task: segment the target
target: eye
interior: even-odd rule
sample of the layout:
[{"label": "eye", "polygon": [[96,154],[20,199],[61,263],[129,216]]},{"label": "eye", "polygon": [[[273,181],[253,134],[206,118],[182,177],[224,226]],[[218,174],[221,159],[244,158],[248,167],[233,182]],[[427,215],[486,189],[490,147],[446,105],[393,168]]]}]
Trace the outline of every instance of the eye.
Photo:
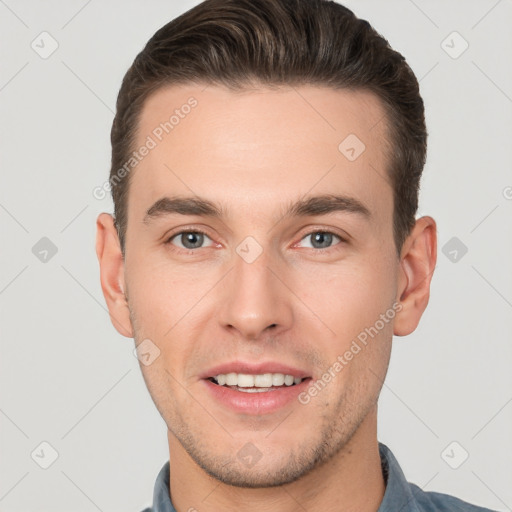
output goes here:
[{"label": "eye", "polygon": [[326,249],[331,247],[336,239],[340,242],[344,240],[337,235],[333,233],[325,231],[314,231],[302,238],[301,242],[310,238],[311,241],[309,246],[305,247],[310,247],[316,249]]},{"label": "eye", "polygon": [[206,239],[213,242],[205,233],[198,231],[183,231],[172,236],[167,242],[167,243],[175,245],[183,249],[189,250],[201,248]]}]

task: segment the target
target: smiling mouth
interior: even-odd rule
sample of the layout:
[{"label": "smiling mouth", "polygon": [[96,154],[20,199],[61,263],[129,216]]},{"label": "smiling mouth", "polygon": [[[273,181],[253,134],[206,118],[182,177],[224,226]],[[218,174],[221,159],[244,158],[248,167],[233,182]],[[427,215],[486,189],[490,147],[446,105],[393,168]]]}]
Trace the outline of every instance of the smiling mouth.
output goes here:
[{"label": "smiling mouth", "polygon": [[220,386],[247,393],[258,393],[272,391],[294,386],[309,378],[294,377],[293,375],[278,373],[268,373],[255,375],[249,374],[227,373],[229,374],[222,374],[206,379],[213,383]]}]

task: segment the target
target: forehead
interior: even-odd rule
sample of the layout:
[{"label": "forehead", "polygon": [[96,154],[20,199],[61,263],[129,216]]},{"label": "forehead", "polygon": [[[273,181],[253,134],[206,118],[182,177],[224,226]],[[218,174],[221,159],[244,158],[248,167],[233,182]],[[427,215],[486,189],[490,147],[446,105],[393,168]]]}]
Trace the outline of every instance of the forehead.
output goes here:
[{"label": "forehead", "polygon": [[132,176],[130,195],[135,207],[146,208],[165,195],[200,195],[216,202],[256,211],[254,207],[263,202],[267,208],[273,203],[288,202],[310,192],[327,193],[349,193],[370,204],[370,209],[388,209],[392,196],[387,177],[387,140],[386,117],[380,100],[371,92],[342,90],[312,86],[247,89],[235,92],[224,87],[189,84],[162,88],[149,97],[144,106],[139,121],[136,148],[151,147],[139,161]]}]

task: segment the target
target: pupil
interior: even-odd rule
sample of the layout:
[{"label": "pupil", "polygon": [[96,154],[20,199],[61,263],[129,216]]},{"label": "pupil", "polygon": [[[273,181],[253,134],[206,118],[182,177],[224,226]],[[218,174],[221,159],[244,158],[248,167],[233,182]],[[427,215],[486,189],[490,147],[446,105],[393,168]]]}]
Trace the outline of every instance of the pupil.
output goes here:
[{"label": "pupil", "polygon": [[[332,242],[332,234],[328,233],[318,232],[314,234],[313,239],[313,246],[317,248],[324,248],[329,246]],[[318,243],[321,247],[318,247],[314,245]]]},{"label": "pupil", "polygon": [[189,232],[191,233],[183,234],[182,237],[182,242],[184,246],[185,247],[191,249],[199,247],[202,245],[204,236],[202,233],[197,233]]}]

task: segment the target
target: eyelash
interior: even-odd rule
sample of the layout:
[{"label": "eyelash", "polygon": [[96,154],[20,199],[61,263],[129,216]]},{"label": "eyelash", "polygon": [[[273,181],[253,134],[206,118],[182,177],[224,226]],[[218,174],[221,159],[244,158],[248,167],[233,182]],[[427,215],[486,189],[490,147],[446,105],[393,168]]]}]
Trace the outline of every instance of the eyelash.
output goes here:
[{"label": "eyelash", "polygon": [[[317,253],[321,254],[330,251],[339,249],[338,246],[343,244],[347,242],[345,238],[338,234],[331,231],[320,229],[315,229],[306,233],[301,237],[299,241],[301,241],[305,238],[314,234],[320,233],[325,234],[330,234],[338,238],[341,241],[327,248],[307,248],[313,250]],[[206,236],[211,239],[208,234],[204,231],[195,227],[194,229],[185,229],[173,234],[165,240],[165,245],[173,245],[172,240],[177,237],[184,234],[202,234]],[[195,249],[186,249],[175,247],[175,250],[188,254],[193,254],[203,247]]]},{"label": "eyelash", "polygon": [[[185,229],[173,234],[166,240],[165,245],[169,245],[169,246],[173,245],[172,242],[173,239],[183,234],[202,234],[209,237],[208,233],[200,229],[195,228],[193,229]],[[192,254],[196,253],[198,249],[185,249],[178,247],[176,247],[173,249],[179,252],[183,252],[186,254]]]},{"label": "eyelash", "polygon": [[306,249],[311,249],[317,253],[321,254],[332,251],[340,250],[340,246],[346,243],[347,241],[346,239],[337,233],[326,230],[318,229],[310,231],[305,234],[301,237],[300,241],[307,237],[317,233],[324,234],[329,234],[339,239],[339,241],[337,244],[333,239],[333,243],[330,247],[324,248],[316,248],[312,247]]}]

